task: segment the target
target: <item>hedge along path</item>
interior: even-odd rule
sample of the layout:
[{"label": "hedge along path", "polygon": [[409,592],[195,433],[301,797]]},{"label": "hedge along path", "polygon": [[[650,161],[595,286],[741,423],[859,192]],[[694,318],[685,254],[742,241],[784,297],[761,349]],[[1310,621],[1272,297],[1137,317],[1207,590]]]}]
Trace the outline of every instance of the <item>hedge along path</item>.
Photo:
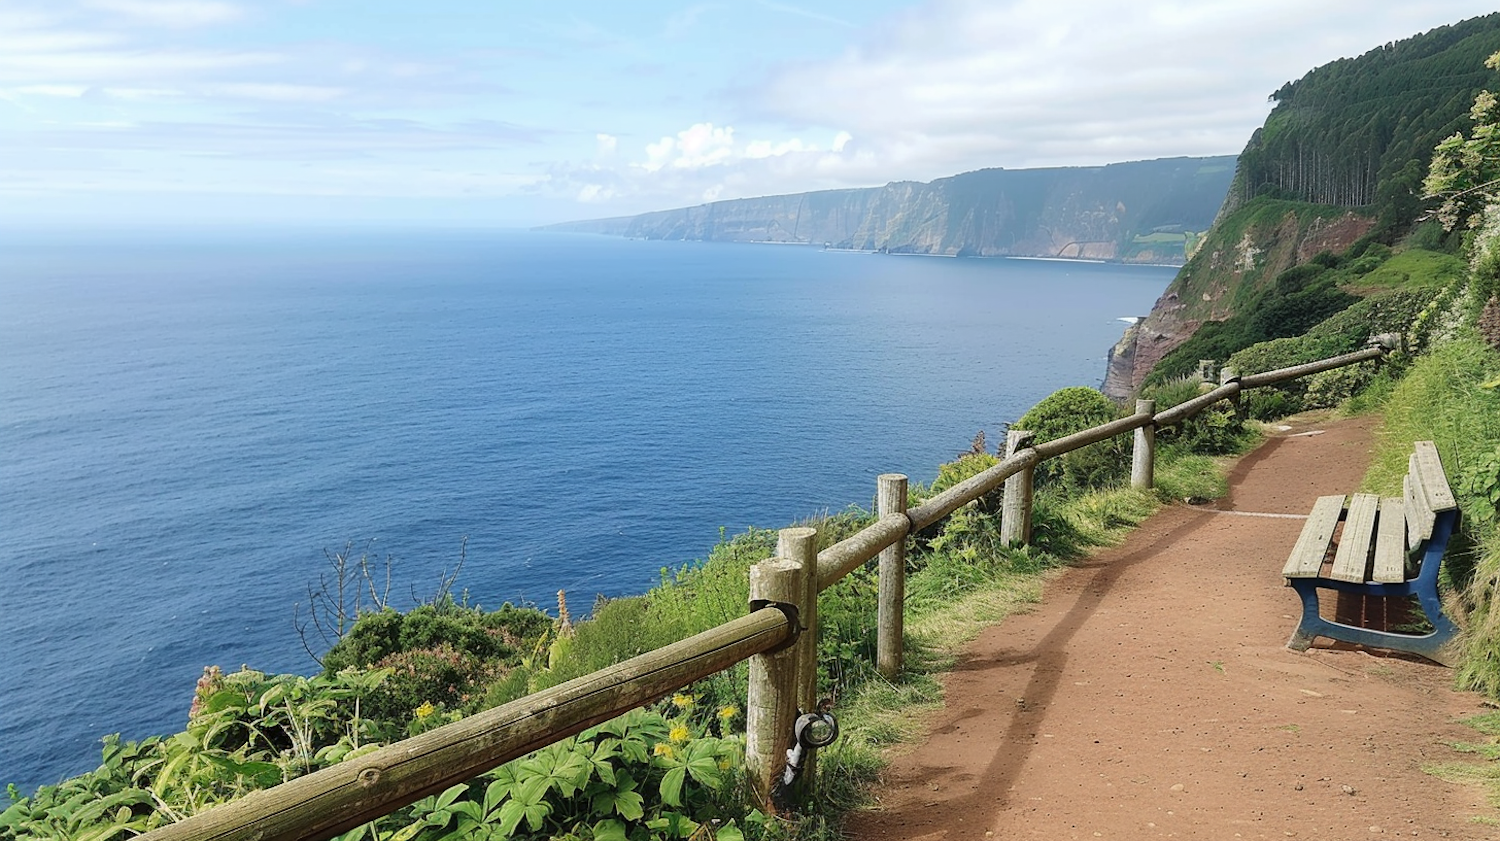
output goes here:
[{"label": "hedge along path", "polygon": [[[1479,787],[1447,783],[1420,770],[1425,763],[1471,760],[1448,745],[1479,738],[1456,720],[1485,711],[1477,695],[1452,691],[1450,670],[1413,658],[1334,647],[1297,654],[1284,647],[1299,610],[1296,594],[1282,584],[1281,567],[1315,498],[1358,485],[1368,464],[1376,418],[1288,429],[1239,461],[1230,477],[1230,495],[1209,507],[1169,506],[1150,518],[1122,544],[1060,573],[1048,583],[1040,606],[991,628],[970,644],[946,682],[946,708],[934,718],[925,744],[894,759],[876,793],[877,806],[850,817],[847,836],[862,839],[1213,839],[1500,838],[1500,829],[1472,818],[1500,819]],[[1220,516],[1224,512],[1276,516]]]}]

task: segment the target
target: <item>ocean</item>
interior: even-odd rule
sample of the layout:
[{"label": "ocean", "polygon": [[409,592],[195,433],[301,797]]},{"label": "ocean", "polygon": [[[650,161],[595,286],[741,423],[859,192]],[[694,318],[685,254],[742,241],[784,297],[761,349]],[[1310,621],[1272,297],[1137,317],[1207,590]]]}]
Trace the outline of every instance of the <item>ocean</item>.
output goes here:
[{"label": "ocean", "polygon": [[565,588],[576,613],[596,597],[645,591],[668,569],[702,558],[721,534],[781,525],[819,512],[872,503],[876,474],[898,471],[927,482],[981,430],[1000,442],[1004,426],[1057,387],[1098,384],[1125,317],[1144,315],[1174,274],[1173,268],[1057,261],[879,256],[786,246],[654,242],[520,231],[8,231],[0,236],[0,633],[0,781],[29,790],[96,767],[101,735],[171,733],[184,726],[195,681],[206,664],[308,674],[316,670],[293,626],[294,607],[344,546],[392,562],[395,604],[430,595],[464,557],[454,589],[491,608],[508,601],[555,609],[554,592]]}]

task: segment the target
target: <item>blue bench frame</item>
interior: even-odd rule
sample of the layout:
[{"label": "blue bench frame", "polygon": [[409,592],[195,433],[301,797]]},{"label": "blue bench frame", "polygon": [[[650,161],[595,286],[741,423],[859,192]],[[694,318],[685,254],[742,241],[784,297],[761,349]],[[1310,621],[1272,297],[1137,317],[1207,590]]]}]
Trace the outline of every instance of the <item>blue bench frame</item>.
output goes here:
[{"label": "blue bench frame", "polygon": [[[1318,635],[1345,642],[1417,654],[1447,666],[1454,665],[1455,655],[1450,646],[1459,630],[1443,613],[1437,590],[1437,582],[1443,556],[1458,522],[1458,510],[1437,511],[1432,535],[1421,547],[1422,559],[1418,576],[1400,584],[1358,583],[1341,581],[1322,577],[1292,578],[1286,579],[1301,597],[1303,609],[1301,620],[1287,645],[1293,650],[1305,651]],[[1434,630],[1424,635],[1410,635],[1360,628],[1325,619],[1319,614],[1318,589],[1327,589],[1368,596],[1403,597],[1417,595],[1423,613]]]}]

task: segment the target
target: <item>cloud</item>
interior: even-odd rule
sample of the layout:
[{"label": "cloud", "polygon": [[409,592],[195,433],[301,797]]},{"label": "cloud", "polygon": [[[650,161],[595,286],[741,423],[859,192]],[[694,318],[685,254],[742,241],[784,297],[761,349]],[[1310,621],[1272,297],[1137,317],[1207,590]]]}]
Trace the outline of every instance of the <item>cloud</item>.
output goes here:
[{"label": "cloud", "polygon": [[623,213],[754,195],[765,195],[860,184],[883,183],[884,179],[871,156],[861,149],[848,132],[832,133],[827,142],[816,142],[799,136],[745,139],[733,126],[699,123],[639,147],[632,155],[619,152],[620,161],[602,157],[589,164],[558,162],[550,165],[547,178],[532,189],[537,195],[568,196],[591,205],[611,204]]},{"label": "cloud", "polygon": [[1421,11],[1374,15],[1359,1],[1168,2],[1123,5],[1103,0],[1007,0],[929,0],[863,32],[859,40],[836,56],[783,65],[741,92],[755,118],[787,124],[846,128],[890,167],[891,177],[929,178],[985,166],[1021,167],[1090,164],[1151,157],[1237,153],[1268,112],[1267,94],[1316,66],[1482,11],[1474,2],[1440,2]]},{"label": "cloud", "polygon": [[[58,2],[56,14],[0,10],[0,91],[14,97],[20,87],[41,86],[170,92],[185,107],[224,105],[242,101],[317,104],[336,100],[353,105],[392,107],[430,107],[473,97],[504,95],[508,91],[486,71],[509,56],[444,56],[432,61],[364,45],[332,42],[274,44],[236,38],[223,47],[205,43],[194,33],[144,31],[112,22],[114,16],[80,11]],[[128,18],[176,28],[232,20],[241,15],[237,6],[216,2],[159,2],[143,0],[87,0],[85,9],[108,8]]]},{"label": "cloud", "polygon": [[145,24],[175,28],[188,28],[228,23],[237,20],[243,16],[242,10],[234,4],[217,0],[87,0],[84,4],[87,8],[119,14]]}]

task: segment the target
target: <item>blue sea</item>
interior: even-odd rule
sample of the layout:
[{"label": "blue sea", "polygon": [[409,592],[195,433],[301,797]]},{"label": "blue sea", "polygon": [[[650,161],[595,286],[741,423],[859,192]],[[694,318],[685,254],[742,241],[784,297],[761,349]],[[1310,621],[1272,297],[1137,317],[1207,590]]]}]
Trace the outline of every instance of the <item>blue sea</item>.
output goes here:
[{"label": "blue sea", "polygon": [[722,533],[782,525],[822,511],[872,503],[877,473],[899,471],[926,482],[980,430],[1000,441],[1003,425],[1060,386],[1098,385],[1124,317],[1144,315],[1174,274],[1172,268],[1008,259],[969,260],[828,252],[806,247],[653,242],[519,231],[195,231],[0,233],[0,779],[27,790],[96,767],[101,735],[171,733],[183,727],[195,682],[205,664],[313,673],[292,621],[332,552],[349,545],[393,564],[395,604],[433,593],[445,573],[467,558],[455,588],[485,606],[522,601],[555,610],[554,592],[565,589],[575,610],[605,596],[644,591],[668,568],[701,558]]}]

